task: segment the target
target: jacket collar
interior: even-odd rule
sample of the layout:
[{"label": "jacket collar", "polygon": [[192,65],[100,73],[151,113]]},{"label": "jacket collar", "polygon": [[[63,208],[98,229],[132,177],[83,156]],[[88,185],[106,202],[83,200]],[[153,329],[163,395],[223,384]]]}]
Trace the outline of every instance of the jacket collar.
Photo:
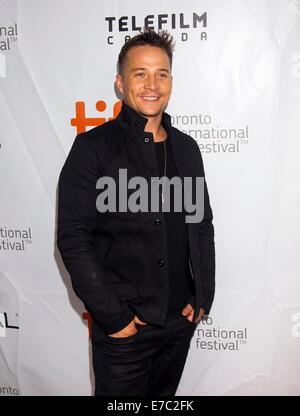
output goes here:
[{"label": "jacket collar", "polygon": [[[122,107],[120,112],[117,117],[117,120],[123,125],[127,127],[136,132],[144,132],[145,127],[147,122],[147,118],[141,115],[122,100]],[[171,116],[167,113],[163,111],[162,118],[162,123],[169,131],[168,127],[171,127]]]},{"label": "jacket collar", "polygon": [[[116,119],[120,124],[123,128],[128,129],[128,134],[133,138],[139,142],[143,142],[139,139],[148,136],[153,134],[144,131],[147,122],[147,118],[142,116],[129,106],[122,99],[122,107]],[[177,135],[176,133],[176,129],[173,128],[171,122],[171,116],[167,113],[163,112],[162,117],[161,123],[165,129],[168,135],[172,150],[174,155],[175,163],[178,169],[179,176],[183,177],[188,168],[186,165],[183,165],[182,148],[177,145],[178,140],[176,140]]]}]

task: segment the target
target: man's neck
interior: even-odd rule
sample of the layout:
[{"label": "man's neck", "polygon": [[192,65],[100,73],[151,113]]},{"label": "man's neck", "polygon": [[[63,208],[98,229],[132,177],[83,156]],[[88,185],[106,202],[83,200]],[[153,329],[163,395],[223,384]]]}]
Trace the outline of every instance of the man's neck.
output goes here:
[{"label": "man's neck", "polygon": [[144,132],[150,132],[153,134],[154,142],[162,141],[166,138],[167,134],[161,123],[162,118],[161,114],[160,117],[154,118],[148,118],[148,122],[146,124]]}]

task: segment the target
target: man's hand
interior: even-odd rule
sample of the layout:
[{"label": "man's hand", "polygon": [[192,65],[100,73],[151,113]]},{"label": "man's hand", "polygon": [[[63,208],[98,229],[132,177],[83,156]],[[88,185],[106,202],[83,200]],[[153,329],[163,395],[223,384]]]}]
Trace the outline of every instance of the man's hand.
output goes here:
[{"label": "man's hand", "polygon": [[126,327],[119,331],[113,334],[109,334],[110,337],[121,338],[128,337],[133,335],[138,332],[138,331],[135,324],[137,323],[141,325],[146,325],[148,324],[142,321],[136,316],[134,318]]},{"label": "man's hand", "polygon": [[182,311],[182,315],[186,317],[190,322],[199,323],[202,319],[203,315],[205,314],[205,310],[202,308],[200,308],[200,311],[198,317],[193,321],[194,310],[192,306],[189,304],[187,304]]}]

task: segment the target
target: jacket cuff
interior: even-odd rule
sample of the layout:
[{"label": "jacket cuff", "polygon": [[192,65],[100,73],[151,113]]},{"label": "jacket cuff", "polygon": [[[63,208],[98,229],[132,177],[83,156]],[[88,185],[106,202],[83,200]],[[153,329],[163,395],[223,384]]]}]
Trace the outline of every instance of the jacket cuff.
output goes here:
[{"label": "jacket cuff", "polygon": [[200,306],[205,310],[205,315],[208,315],[210,312],[211,307],[213,302],[214,296],[213,294],[210,295],[205,297],[207,298],[203,301],[202,301]]},{"label": "jacket cuff", "polygon": [[98,321],[100,326],[107,335],[115,333],[121,330],[127,326],[134,318],[135,317],[135,313],[128,307],[122,311],[118,316],[111,320],[103,322],[104,321]]},{"label": "jacket cuff", "polygon": [[[205,298],[200,301],[200,304],[197,311],[195,310],[196,306],[196,302],[195,297],[194,295],[191,295],[188,300],[188,303],[190,303],[194,310],[197,314],[198,315],[200,311],[200,308],[204,309],[205,311],[204,315],[209,315],[210,311],[213,301],[214,295],[212,295],[205,299]],[[195,313],[193,318],[197,317]]]},{"label": "jacket cuff", "polygon": [[194,294],[190,294],[190,296],[188,298],[188,302],[193,308],[194,309],[195,309],[196,301],[195,296]]}]

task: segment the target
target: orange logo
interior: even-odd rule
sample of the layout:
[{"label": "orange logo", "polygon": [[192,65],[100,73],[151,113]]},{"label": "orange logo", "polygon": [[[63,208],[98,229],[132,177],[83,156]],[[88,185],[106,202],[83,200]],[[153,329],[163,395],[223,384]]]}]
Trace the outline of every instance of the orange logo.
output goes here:
[{"label": "orange logo", "polygon": [[[87,118],[85,110],[85,102],[79,101],[75,103],[76,109],[76,117],[71,119],[71,125],[77,128],[77,134],[82,133],[86,131],[86,127],[93,127],[101,125],[110,120],[115,119],[118,115],[121,109],[122,105],[122,101],[116,102],[113,107],[113,117],[109,117],[107,118],[103,117],[95,118]],[[96,102],[95,107],[99,112],[104,112],[107,107],[105,101],[101,100]]]}]

